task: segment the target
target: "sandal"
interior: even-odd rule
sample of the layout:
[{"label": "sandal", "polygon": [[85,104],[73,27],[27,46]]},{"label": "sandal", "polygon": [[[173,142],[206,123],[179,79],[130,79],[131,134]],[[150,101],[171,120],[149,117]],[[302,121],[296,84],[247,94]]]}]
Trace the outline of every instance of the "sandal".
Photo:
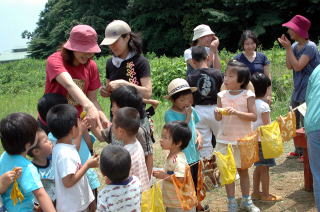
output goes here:
[{"label": "sandal", "polygon": [[304,156],[299,156],[301,157],[298,157],[297,161],[301,163],[304,163]]},{"label": "sandal", "polygon": [[208,205],[201,206],[201,209],[196,209],[196,212],[210,212],[210,210],[209,205]]},{"label": "sandal", "polygon": [[300,157],[299,156],[299,154],[295,152],[291,152],[287,154],[286,158],[291,159]]},{"label": "sandal", "polygon": [[271,194],[270,194],[267,196],[261,195],[261,201],[270,202],[282,201],[283,199],[283,197]]},{"label": "sandal", "polygon": [[260,200],[261,198],[262,192],[258,192],[260,193],[252,193],[251,195],[251,199],[254,200]]}]

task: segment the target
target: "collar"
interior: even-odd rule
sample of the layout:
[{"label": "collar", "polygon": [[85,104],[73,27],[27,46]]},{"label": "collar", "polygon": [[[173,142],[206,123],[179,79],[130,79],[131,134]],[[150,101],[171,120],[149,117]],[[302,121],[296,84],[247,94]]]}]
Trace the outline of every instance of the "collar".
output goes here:
[{"label": "collar", "polygon": [[123,181],[119,183],[111,183],[108,185],[126,185],[130,183],[133,179],[133,178],[131,175],[130,177]]},{"label": "collar", "polygon": [[118,68],[121,66],[122,62],[131,58],[136,55],[136,52],[129,52],[126,58],[125,59],[119,58],[121,57],[114,56],[112,57],[112,61],[113,65],[117,67]]}]

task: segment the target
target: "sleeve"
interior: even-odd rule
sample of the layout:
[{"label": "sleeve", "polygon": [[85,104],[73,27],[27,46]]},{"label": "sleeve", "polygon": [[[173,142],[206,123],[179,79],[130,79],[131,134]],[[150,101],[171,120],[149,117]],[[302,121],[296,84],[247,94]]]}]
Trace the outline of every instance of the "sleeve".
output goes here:
[{"label": "sleeve", "polygon": [[255,97],[255,95],[251,90],[247,90],[247,98],[251,97]]},{"label": "sleeve", "polygon": [[145,57],[141,56],[140,55],[141,59],[141,63],[140,61],[138,69],[140,73],[140,78],[149,77],[151,77],[150,65],[148,60]]},{"label": "sleeve", "polygon": [[93,91],[101,87],[101,84],[99,74],[98,68],[96,64],[93,60],[90,60],[90,75],[88,91]]},{"label": "sleeve", "polygon": [[263,63],[264,67],[265,65],[269,65],[270,63],[270,62],[265,54],[261,53],[263,58]]},{"label": "sleeve", "polygon": [[194,108],[192,108],[192,112],[194,119],[195,124],[197,124],[200,120],[200,118],[198,114]]},{"label": "sleeve", "polygon": [[217,95],[218,97],[222,98],[224,95],[226,91],[225,89],[224,91],[220,91]]},{"label": "sleeve", "polygon": [[60,74],[64,72],[68,72],[64,65],[62,57],[60,52],[57,52],[53,54],[47,59],[46,69],[46,73],[48,77],[50,82],[51,82]]},{"label": "sleeve", "polygon": [[177,159],[177,163],[176,161],[177,164],[175,168],[174,173],[176,177],[184,177],[185,175],[186,161],[179,155]]},{"label": "sleeve", "polygon": [[233,57],[233,59],[238,61],[241,62],[240,59],[240,57],[242,53],[238,54]]},{"label": "sleeve", "polygon": [[317,50],[316,46],[312,43],[308,43],[306,46],[306,48],[304,50],[303,55],[307,55],[311,61],[313,58],[314,58],[318,50]]},{"label": "sleeve", "polygon": [[263,103],[262,105],[261,103],[261,113],[263,113],[270,112],[270,108],[268,104],[264,102]]},{"label": "sleeve", "polygon": [[190,59],[192,59],[191,50],[191,48],[187,49],[184,51],[184,60],[186,61]]},{"label": "sleeve", "polygon": [[109,69],[110,71],[110,66],[111,64],[110,63],[112,62],[112,58],[109,58],[106,62],[106,79],[110,79],[110,72]]},{"label": "sleeve", "polygon": [[[81,164],[77,164],[79,163],[73,158],[72,157],[72,153],[70,154],[66,154],[62,157],[60,157],[58,161],[57,162],[58,172],[59,172],[61,177],[63,178],[71,174],[75,174],[77,170]],[[63,155],[59,155],[61,156]]]},{"label": "sleeve", "polygon": [[29,164],[29,165],[22,169],[22,174],[20,178],[18,180],[19,188],[20,186],[24,193],[29,193],[42,187],[43,187],[42,182],[41,184],[41,179],[36,167],[32,164]]}]

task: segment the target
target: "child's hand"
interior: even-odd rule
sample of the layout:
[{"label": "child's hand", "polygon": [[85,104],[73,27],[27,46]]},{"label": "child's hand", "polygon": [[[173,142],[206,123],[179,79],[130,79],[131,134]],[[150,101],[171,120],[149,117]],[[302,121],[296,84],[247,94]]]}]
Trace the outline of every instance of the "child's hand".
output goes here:
[{"label": "child's hand", "polygon": [[160,179],[164,179],[168,177],[168,173],[167,175],[163,170],[154,170],[153,173],[152,173],[155,178]]},{"label": "child's hand", "polygon": [[99,166],[99,160],[100,158],[98,154],[94,154],[93,156],[89,158],[86,162],[89,168],[95,168]]},{"label": "child's hand", "polygon": [[5,190],[13,183],[15,179],[20,177],[21,175],[22,169],[21,167],[18,167],[14,168],[14,170],[10,171],[9,171],[0,176],[0,186],[1,190],[3,189]]},{"label": "child's hand", "polygon": [[87,119],[85,118],[79,121],[79,127],[81,135],[85,133],[91,126]]},{"label": "child's hand", "polygon": [[186,116],[191,116],[192,111],[192,107],[190,106],[189,106],[185,108],[185,112]]},{"label": "child's hand", "polygon": [[227,107],[225,108],[228,114],[231,115],[237,115],[238,113],[238,111],[231,107]]},{"label": "child's hand", "polygon": [[197,147],[198,150],[202,149],[203,145],[203,141],[202,136],[199,132],[197,135],[196,143]]}]

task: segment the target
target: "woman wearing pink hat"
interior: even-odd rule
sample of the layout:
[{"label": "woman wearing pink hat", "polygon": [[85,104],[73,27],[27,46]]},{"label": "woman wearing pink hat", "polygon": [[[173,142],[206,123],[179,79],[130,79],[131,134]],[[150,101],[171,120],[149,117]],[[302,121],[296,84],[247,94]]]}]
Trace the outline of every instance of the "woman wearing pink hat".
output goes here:
[{"label": "woman wearing pink hat", "polygon": [[[288,22],[281,25],[288,28],[288,33],[291,39],[295,41],[292,45],[288,38],[283,34],[278,40],[281,45],[285,48],[286,52],[286,64],[288,69],[292,69],[293,71],[294,90],[291,99],[291,106],[294,108],[299,105],[305,102],[305,96],[309,78],[312,72],[320,63],[320,59],[316,44],[308,39],[309,38],[308,31],[312,23],[305,17],[300,15],[296,15]],[[302,149],[296,147],[294,152],[289,153],[288,156],[290,158],[295,158],[299,157],[299,161],[303,162]],[[303,118],[301,114],[296,109],[296,123],[297,129],[303,126]]]},{"label": "woman wearing pink hat", "polygon": [[[216,69],[221,71],[221,67],[218,48],[219,44],[219,40],[218,38],[208,25],[202,24],[194,28],[194,32],[192,40],[192,46],[205,46],[208,54],[208,67]],[[187,64],[187,75],[193,72],[195,66],[192,61],[191,48],[191,47],[184,51],[184,58]]]},{"label": "woman wearing pink hat", "polygon": [[[96,64],[92,59],[95,53],[99,53],[101,51],[97,43],[97,33],[93,28],[87,25],[77,25],[71,29],[69,38],[62,48],[48,57],[46,67],[46,74],[45,93],[59,93],[67,98],[69,104],[73,104],[78,109],[79,115],[83,109],[87,112],[87,117],[92,126],[101,125],[99,124],[107,125],[108,121],[97,100],[97,91],[101,86],[98,69]],[[44,119],[46,117],[38,117]]]}]

